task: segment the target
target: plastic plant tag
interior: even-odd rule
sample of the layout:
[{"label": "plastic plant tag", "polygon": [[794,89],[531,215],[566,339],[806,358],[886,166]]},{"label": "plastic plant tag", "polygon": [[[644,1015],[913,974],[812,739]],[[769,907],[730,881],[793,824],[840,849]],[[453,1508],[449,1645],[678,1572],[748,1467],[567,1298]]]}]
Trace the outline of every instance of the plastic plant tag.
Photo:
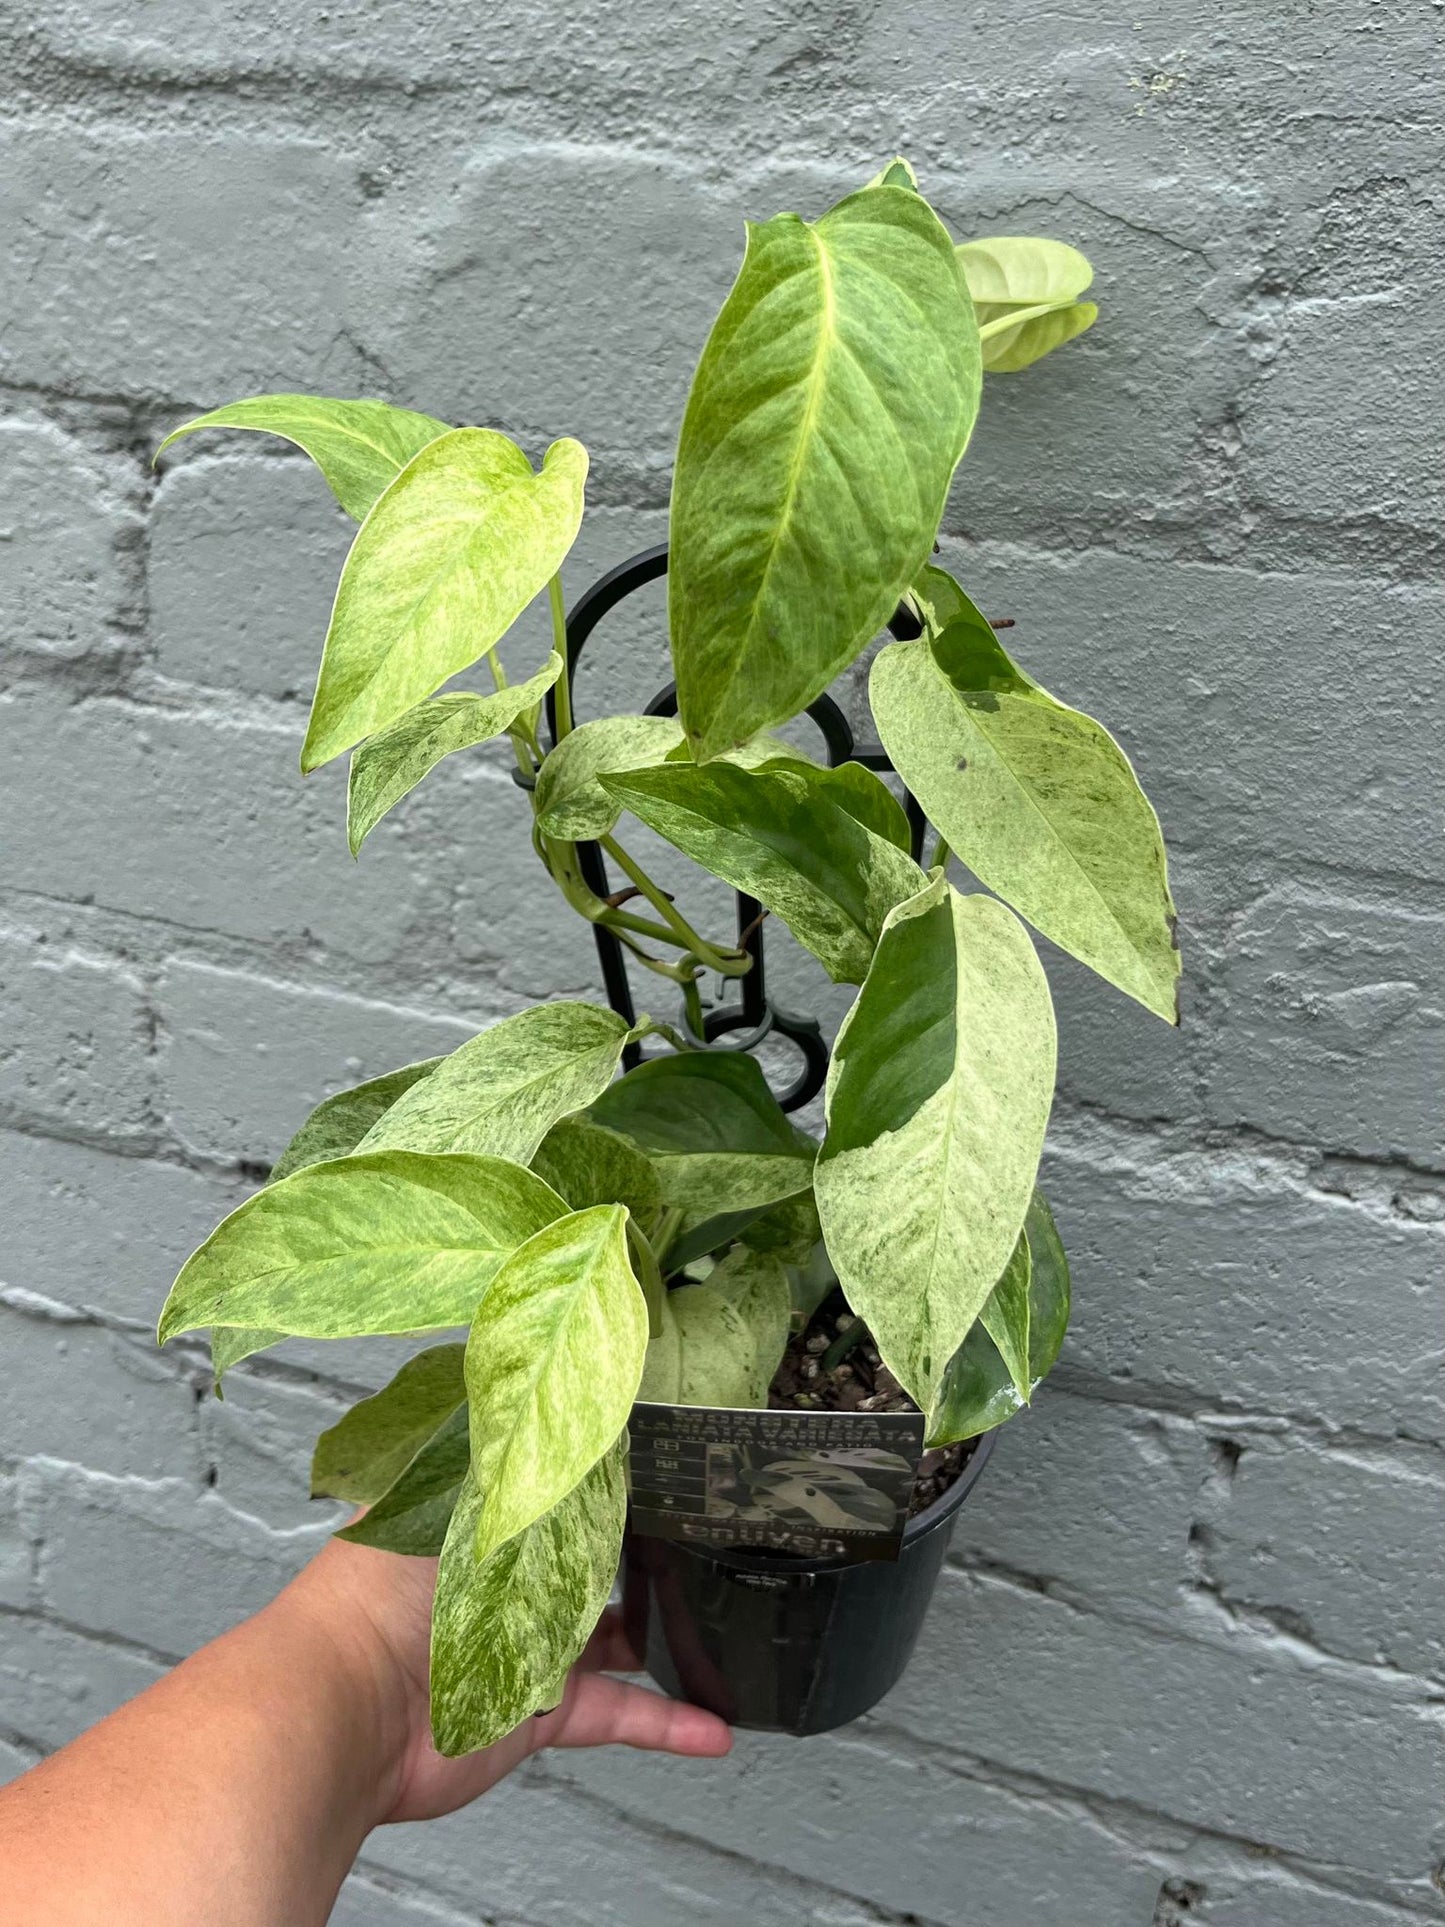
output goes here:
[{"label": "plastic plant tag", "polygon": [[629,1429],[632,1531],[718,1549],[775,1551],[809,1559],[897,1560],[916,1472],[924,1445],[924,1418],[918,1412],[878,1413],[690,1407],[641,1402],[634,1406]]}]

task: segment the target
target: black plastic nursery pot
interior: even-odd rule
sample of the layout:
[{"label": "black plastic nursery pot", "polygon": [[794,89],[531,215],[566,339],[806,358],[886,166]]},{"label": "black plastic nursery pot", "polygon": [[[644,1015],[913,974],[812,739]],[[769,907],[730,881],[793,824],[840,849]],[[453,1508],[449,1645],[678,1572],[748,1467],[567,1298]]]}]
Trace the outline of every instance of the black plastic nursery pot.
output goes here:
[{"label": "black plastic nursery pot", "polygon": [[671,1695],[705,1707],[736,1726],[806,1736],[840,1727],[870,1710],[901,1677],[911,1657],[959,1512],[991,1456],[995,1434],[982,1434],[954,1484],[907,1525],[897,1561],[812,1560],[770,1552],[706,1549],[629,1530],[625,1544],[623,1614],[631,1642],[653,1680]]}]

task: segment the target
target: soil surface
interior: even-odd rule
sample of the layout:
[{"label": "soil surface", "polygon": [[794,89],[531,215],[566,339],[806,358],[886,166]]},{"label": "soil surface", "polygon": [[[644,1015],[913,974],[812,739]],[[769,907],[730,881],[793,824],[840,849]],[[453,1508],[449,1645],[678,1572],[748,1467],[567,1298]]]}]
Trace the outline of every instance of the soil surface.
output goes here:
[{"label": "soil surface", "polygon": [[[872,1340],[834,1292],[803,1331],[792,1338],[770,1388],[769,1409],[811,1409],[868,1412],[910,1412],[919,1409],[882,1362]],[[977,1442],[971,1439],[948,1447],[926,1451],[920,1461],[908,1516],[915,1517],[950,1488],[970,1459]]]}]

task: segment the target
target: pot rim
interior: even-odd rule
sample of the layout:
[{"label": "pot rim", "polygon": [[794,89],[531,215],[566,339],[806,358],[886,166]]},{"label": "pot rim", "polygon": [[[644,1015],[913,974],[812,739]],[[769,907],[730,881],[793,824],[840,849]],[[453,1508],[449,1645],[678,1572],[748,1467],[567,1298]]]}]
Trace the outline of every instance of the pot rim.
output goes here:
[{"label": "pot rim", "polygon": [[[678,1547],[710,1562],[738,1571],[776,1572],[780,1575],[839,1571],[875,1562],[838,1557],[822,1559],[772,1551],[693,1546],[684,1541],[674,1541]],[[944,1523],[965,1501],[992,1454],[1002,1423],[975,1435],[975,1448],[959,1477],[930,1505],[906,1523],[899,1554]]]}]

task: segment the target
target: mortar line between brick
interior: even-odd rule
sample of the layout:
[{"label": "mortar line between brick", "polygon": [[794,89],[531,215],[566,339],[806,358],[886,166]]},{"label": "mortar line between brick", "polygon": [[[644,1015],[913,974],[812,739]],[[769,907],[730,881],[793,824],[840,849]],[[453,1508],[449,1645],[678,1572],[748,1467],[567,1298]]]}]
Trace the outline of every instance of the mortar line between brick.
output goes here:
[{"label": "mortar line between brick", "polygon": [[1238,1856],[1238,1873],[1257,1868],[1261,1857],[1332,1895],[1378,1900],[1433,1918],[1433,1910],[1417,1907],[1370,1873],[1342,1863],[1324,1862],[1128,1799],[1016,1767],[967,1749],[924,1743],[883,1716],[869,1714],[858,1731],[884,1735],[891,1750],[926,1762],[940,1758],[963,1778],[1049,1804],[1092,1822],[1115,1840],[1155,1861],[1164,1877],[1176,1870],[1180,1855],[1150,1845],[1131,1830],[1164,1824]]}]

